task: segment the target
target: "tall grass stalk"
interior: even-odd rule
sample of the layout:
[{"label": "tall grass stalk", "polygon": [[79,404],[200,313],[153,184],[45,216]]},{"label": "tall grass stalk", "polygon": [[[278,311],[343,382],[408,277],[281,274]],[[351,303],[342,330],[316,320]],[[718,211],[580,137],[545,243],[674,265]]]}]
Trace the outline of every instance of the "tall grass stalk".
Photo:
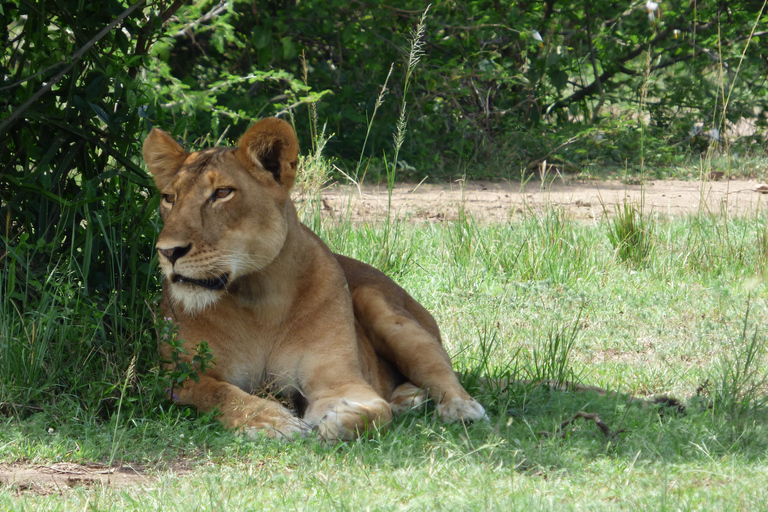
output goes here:
[{"label": "tall grass stalk", "polygon": [[768,223],[761,224],[756,221],[757,239],[758,261],[759,267],[758,271],[766,277],[767,277],[766,272],[768,269]]},{"label": "tall grass stalk", "polygon": [[[309,101],[308,108],[309,125],[310,131],[310,141],[312,145],[312,150],[313,154],[319,153],[316,145],[316,141],[318,136],[317,130],[318,124],[317,108],[316,101]],[[304,51],[302,51],[301,59],[302,69],[302,79],[305,86],[309,87],[308,80],[308,68]],[[290,110],[289,113],[292,114],[294,110]]]},{"label": "tall grass stalk", "polygon": [[645,59],[643,77],[640,89],[640,100],[638,104],[638,121],[640,125],[641,136],[640,139],[640,169],[641,177],[645,176],[645,147],[646,127],[644,117],[644,111],[649,88],[650,88],[651,70],[651,51],[649,48],[644,54]]},{"label": "tall grass stalk", "polygon": [[547,332],[546,339],[542,340],[533,348],[531,355],[530,375],[533,382],[554,381],[557,386],[561,386],[568,382],[576,381],[578,377],[571,366],[570,358],[578,337],[583,310],[583,305],[579,309],[577,316],[571,324],[556,326]]},{"label": "tall grass stalk", "polygon": [[365,174],[361,177],[358,175],[364,159],[365,151],[375,117],[378,110],[383,103],[386,95],[388,91],[387,87],[394,68],[394,64],[391,64],[387,75],[375,102],[374,109],[366,127],[366,134],[361,149],[360,155],[353,174],[353,179],[359,182],[364,181]]},{"label": "tall grass stalk", "polygon": [[714,398],[714,405],[736,419],[757,408],[765,406],[768,402],[765,391],[768,387],[768,374],[765,367],[768,345],[764,337],[760,335],[758,327],[754,326],[750,334],[750,326],[751,298],[748,298],[744,314],[742,328],[737,338],[722,355],[718,373],[714,377],[715,385]]},{"label": "tall grass stalk", "polygon": [[114,426],[112,438],[112,448],[109,459],[108,464],[111,468],[113,462],[115,459],[115,455],[122,441],[122,435],[118,437],[118,429],[120,425],[120,419],[124,401],[126,398],[126,391],[131,383],[136,379],[136,363],[137,355],[135,354],[131,360],[120,388],[120,396],[118,403],[117,410],[114,419]]},{"label": "tall grass stalk", "polygon": [[[424,38],[426,27],[426,19],[430,6],[424,10],[415,29],[411,31],[409,41],[410,45],[404,81],[400,113],[393,136],[393,155],[390,161],[384,154],[384,162],[386,171],[388,196],[386,213],[383,230],[379,236],[374,234],[373,230],[367,228],[368,232],[378,242],[377,257],[370,262],[386,273],[402,269],[402,263],[411,260],[410,252],[406,246],[405,253],[400,256],[393,253],[393,247],[397,245],[400,238],[400,230],[399,221],[392,211],[392,197],[396,175],[397,164],[400,150],[404,141],[407,130],[407,96],[410,89],[413,74],[423,54]],[[369,122],[366,137],[366,141],[377,109],[383,101],[389,79],[392,71],[391,67],[375,105],[374,114]],[[357,174],[363,158],[362,152],[358,163]]]},{"label": "tall grass stalk", "polygon": [[396,123],[396,128],[393,139],[394,154],[390,165],[386,165],[388,188],[388,217],[391,209],[391,198],[400,150],[404,142],[405,136],[407,129],[407,96],[410,88],[412,76],[421,58],[424,54],[423,48],[425,44],[424,37],[426,26],[426,18],[431,5],[428,5],[424,11],[415,29],[412,30],[410,36],[410,46],[403,88],[403,92],[399,117]]},{"label": "tall grass stalk", "polygon": [[[308,103],[308,116],[310,135],[311,150],[309,155],[300,157],[300,172],[297,177],[295,189],[299,199],[298,211],[303,222],[311,227],[313,231],[320,232],[322,228],[322,220],[321,211],[323,207],[321,193],[322,188],[328,183],[332,169],[332,164],[324,155],[325,148],[332,135],[326,135],[327,124],[319,125],[316,101],[311,99]],[[303,51],[301,58],[302,66],[302,80],[308,88],[308,68]],[[291,121],[295,125],[293,110],[289,110]]]},{"label": "tall grass stalk", "polygon": [[322,228],[322,220],[321,211],[323,207],[321,192],[323,188],[329,181],[332,169],[332,164],[323,153],[326,145],[331,136],[326,135],[326,124],[319,128],[315,127],[312,131],[315,135],[312,143],[313,149],[310,155],[300,157],[300,167],[301,171],[298,176],[296,186],[299,202],[298,209],[303,222],[318,233]]}]

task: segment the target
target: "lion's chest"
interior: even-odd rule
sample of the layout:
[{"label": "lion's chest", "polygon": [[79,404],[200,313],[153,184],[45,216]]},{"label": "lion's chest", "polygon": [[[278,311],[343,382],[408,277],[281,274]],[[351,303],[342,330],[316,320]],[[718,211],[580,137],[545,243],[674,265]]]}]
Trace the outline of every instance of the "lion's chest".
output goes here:
[{"label": "lion's chest", "polygon": [[275,382],[284,380],[284,370],[274,366],[274,354],[284,335],[276,322],[265,321],[243,311],[236,311],[215,315],[200,315],[194,319],[180,320],[179,335],[184,341],[185,349],[192,354],[195,347],[202,341],[206,342],[213,357],[213,365],[210,371],[215,373],[216,378],[232,384],[249,393],[261,392],[268,386],[273,386]]}]

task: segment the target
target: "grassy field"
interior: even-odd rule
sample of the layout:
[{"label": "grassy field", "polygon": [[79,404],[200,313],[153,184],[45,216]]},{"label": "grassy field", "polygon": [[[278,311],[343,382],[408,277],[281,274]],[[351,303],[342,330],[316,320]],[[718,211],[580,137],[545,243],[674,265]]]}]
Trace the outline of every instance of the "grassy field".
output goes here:
[{"label": "grassy field", "polygon": [[[490,413],[489,423],[448,426],[437,422],[431,408],[397,418],[389,429],[357,442],[327,446],[312,438],[292,442],[250,441],[221,429],[213,419],[173,405],[151,391],[153,374],[125,375],[119,406],[109,414],[87,408],[64,393],[46,406],[0,417],[0,463],[17,467],[44,466],[58,462],[99,463],[135,468],[143,478],[133,485],[77,485],[65,488],[0,484],[0,510],[368,510],[763,510],[768,497],[766,371],[768,219],[758,214],[736,219],[702,213],[676,219],[642,215],[630,204],[622,216],[591,223],[573,221],[564,210],[535,211],[510,224],[481,225],[464,216],[454,223],[418,225],[392,221],[360,226],[316,222],[332,249],[381,266],[435,314],[458,372]],[[685,402],[685,413],[664,407],[629,404],[625,394],[605,397],[592,393],[559,392],[541,386],[505,385],[511,379],[567,379],[645,397],[667,394]],[[581,419],[560,427],[580,411],[600,416],[607,434],[594,421]],[[492,384],[478,387],[478,376],[494,378]],[[58,323],[52,329],[76,328]]]}]

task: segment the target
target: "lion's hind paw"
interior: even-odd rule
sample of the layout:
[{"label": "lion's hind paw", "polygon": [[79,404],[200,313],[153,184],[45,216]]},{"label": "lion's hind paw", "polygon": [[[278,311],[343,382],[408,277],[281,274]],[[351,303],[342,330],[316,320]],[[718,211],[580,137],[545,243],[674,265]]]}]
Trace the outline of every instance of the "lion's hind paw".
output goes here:
[{"label": "lion's hind paw", "polygon": [[488,417],[483,407],[474,399],[454,398],[446,402],[440,403],[437,407],[438,416],[444,421],[449,422],[455,422],[460,421],[464,422],[487,421]]}]

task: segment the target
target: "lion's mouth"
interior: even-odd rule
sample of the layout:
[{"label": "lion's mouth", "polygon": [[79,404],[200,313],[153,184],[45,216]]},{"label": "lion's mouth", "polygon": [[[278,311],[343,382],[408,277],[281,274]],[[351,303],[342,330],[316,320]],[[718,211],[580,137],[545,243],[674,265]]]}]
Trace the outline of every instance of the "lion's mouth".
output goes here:
[{"label": "lion's mouth", "polygon": [[211,290],[220,290],[224,288],[228,281],[228,273],[211,279],[196,279],[184,276],[175,273],[170,280],[174,283],[186,283],[202,287]]}]

